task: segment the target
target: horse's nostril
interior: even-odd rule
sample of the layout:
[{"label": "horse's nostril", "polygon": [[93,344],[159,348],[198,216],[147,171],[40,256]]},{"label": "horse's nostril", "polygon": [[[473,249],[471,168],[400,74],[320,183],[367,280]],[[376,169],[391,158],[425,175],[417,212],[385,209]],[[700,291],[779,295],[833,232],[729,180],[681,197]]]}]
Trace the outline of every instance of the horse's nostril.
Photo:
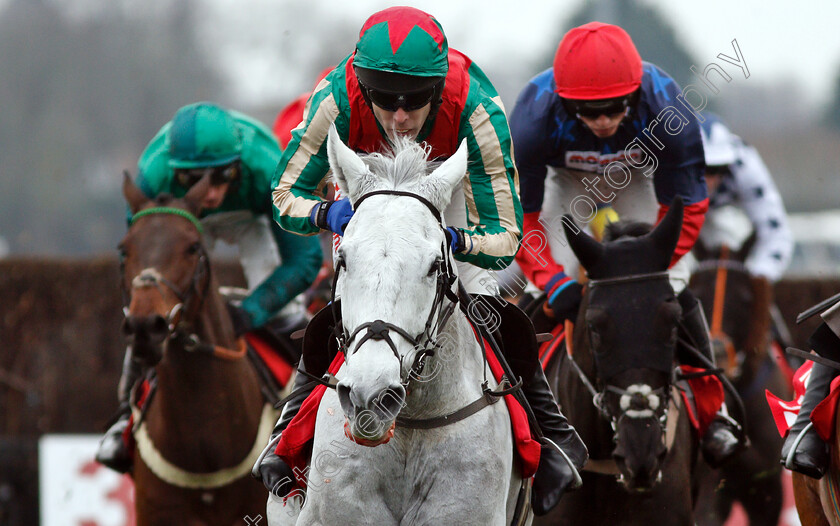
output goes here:
[{"label": "horse's nostril", "polygon": [[384,419],[395,419],[401,410],[405,403],[405,390],[403,385],[397,384],[390,387],[381,393],[373,403],[374,407],[379,410],[380,416]]},{"label": "horse's nostril", "polygon": [[168,324],[166,320],[161,315],[156,315],[151,323],[150,332],[156,334],[164,333],[168,331]]}]

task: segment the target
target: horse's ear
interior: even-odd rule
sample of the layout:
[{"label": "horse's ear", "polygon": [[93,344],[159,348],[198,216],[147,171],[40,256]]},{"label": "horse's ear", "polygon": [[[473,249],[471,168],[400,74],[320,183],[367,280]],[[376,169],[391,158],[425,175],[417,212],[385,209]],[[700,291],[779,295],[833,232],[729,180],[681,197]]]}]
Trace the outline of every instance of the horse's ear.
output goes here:
[{"label": "horse's ear", "polygon": [[201,210],[203,200],[210,188],[211,184],[211,179],[209,175],[204,175],[201,179],[188,190],[183,199],[189,209],[189,211],[195,215],[198,215]]},{"label": "horse's ear", "polygon": [[670,262],[673,253],[677,245],[682,230],[683,220],[683,201],[681,197],[677,195],[672,202],[665,216],[648,236],[653,242],[656,247],[662,252],[663,256],[667,255],[667,261]]},{"label": "horse's ear", "polygon": [[140,209],[142,205],[149,201],[149,199],[133,181],[128,171],[124,169],[123,174],[123,180],[122,191],[132,214],[134,214]]},{"label": "horse's ear", "polygon": [[605,251],[604,246],[586,233],[576,224],[571,215],[565,214],[562,220],[562,224],[568,241],[572,250],[580,263],[585,269],[589,270],[595,267],[602,257]]},{"label": "horse's ear", "polygon": [[342,194],[350,198],[351,203],[355,202],[360,196],[362,190],[370,185],[373,181],[373,175],[359,156],[343,143],[333,123],[328,133],[327,153],[334,180],[338,185]]},{"label": "horse's ear", "polygon": [[464,177],[467,171],[468,151],[467,142],[464,138],[456,152],[433,171],[424,181],[421,187],[429,200],[436,206],[438,210],[443,211],[449,204],[453,191]]}]

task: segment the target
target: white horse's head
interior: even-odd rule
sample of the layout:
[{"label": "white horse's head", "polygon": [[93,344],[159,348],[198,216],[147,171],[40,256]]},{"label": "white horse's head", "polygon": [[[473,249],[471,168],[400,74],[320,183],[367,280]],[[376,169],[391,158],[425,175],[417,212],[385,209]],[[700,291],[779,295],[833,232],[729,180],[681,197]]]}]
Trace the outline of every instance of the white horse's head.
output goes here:
[{"label": "white horse's head", "polygon": [[386,442],[392,435],[395,420],[405,401],[405,384],[419,349],[428,343],[428,322],[437,320],[441,307],[441,275],[452,269],[440,217],[449,202],[453,191],[467,172],[467,150],[465,140],[454,155],[428,174],[428,151],[410,139],[396,138],[391,155],[372,154],[363,159],[342,143],[333,127],[328,136],[328,152],[331,169],[343,194],[349,197],[356,210],[341,242],[337,272],[343,272],[339,285],[343,325],[347,336],[347,361],[337,391],[347,422],[346,430],[357,442],[372,446]]}]

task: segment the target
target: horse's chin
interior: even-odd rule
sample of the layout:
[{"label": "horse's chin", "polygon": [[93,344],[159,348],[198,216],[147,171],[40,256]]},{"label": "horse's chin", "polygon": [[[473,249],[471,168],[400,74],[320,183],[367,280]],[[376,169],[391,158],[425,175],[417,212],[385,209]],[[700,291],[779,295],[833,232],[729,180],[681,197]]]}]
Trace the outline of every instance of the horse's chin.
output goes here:
[{"label": "horse's chin", "polygon": [[389,442],[394,435],[395,421],[392,421],[390,425],[385,429],[384,433],[378,435],[365,433],[356,425],[347,418],[344,426],[345,436],[357,444],[369,447],[375,447]]},{"label": "horse's chin", "polygon": [[624,490],[629,493],[635,495],[644,495],[649,494],[658,486],[662,479],[662,473],[661,468],[657,470],[655,477],[645,476],[635,476],[626,472],[626,467],[619,465],[620,474],[617,480]]}]

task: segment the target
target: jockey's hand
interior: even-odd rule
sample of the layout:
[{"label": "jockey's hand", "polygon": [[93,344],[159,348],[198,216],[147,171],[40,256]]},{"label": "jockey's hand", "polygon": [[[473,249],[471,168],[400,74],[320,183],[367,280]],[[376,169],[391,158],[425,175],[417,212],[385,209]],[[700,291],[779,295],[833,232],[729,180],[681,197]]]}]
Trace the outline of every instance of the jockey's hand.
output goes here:
[{"label": "jockey's hand", "polygon": [[277,455],[271,451],[262,461],[258,469],[262,482],[268,491],[272,493],[277,497],[282,498],[289,494],[294,488],[295,484],[294,482],[295,478],[294,473],[290,467]]},{"label": "jockey's hand", "polygon": [[447,227],[445,231],[446,239],[453,254],[461,253],[466,249],[465,235],[461,230],[454,227]]},{"label": "jockey's hand", "polygon": [[550,280],[546,286],[546,292],[548,296],[547,303],[555,319],[559,321],[568,320],[575,321],[581,304],[583,287],[575,280],[561,272],[556,275]]},{"label": "jockey's hand", "polygon": [[334,201],[324,201],[314,207],[310,214],[310,222],[315,226],[322,229],[329,230],[342,236],[344,235],[344,231],[353,215],[354,211],[348,197]]},{"label": "jockey's hand", "polygon": [[231,302],[227,302],[226,306],[232,321],[234,329],[234,335],[238,338],[253,329],[254,327],[252,319],[249,313],[242,308],[242,307]]}]

